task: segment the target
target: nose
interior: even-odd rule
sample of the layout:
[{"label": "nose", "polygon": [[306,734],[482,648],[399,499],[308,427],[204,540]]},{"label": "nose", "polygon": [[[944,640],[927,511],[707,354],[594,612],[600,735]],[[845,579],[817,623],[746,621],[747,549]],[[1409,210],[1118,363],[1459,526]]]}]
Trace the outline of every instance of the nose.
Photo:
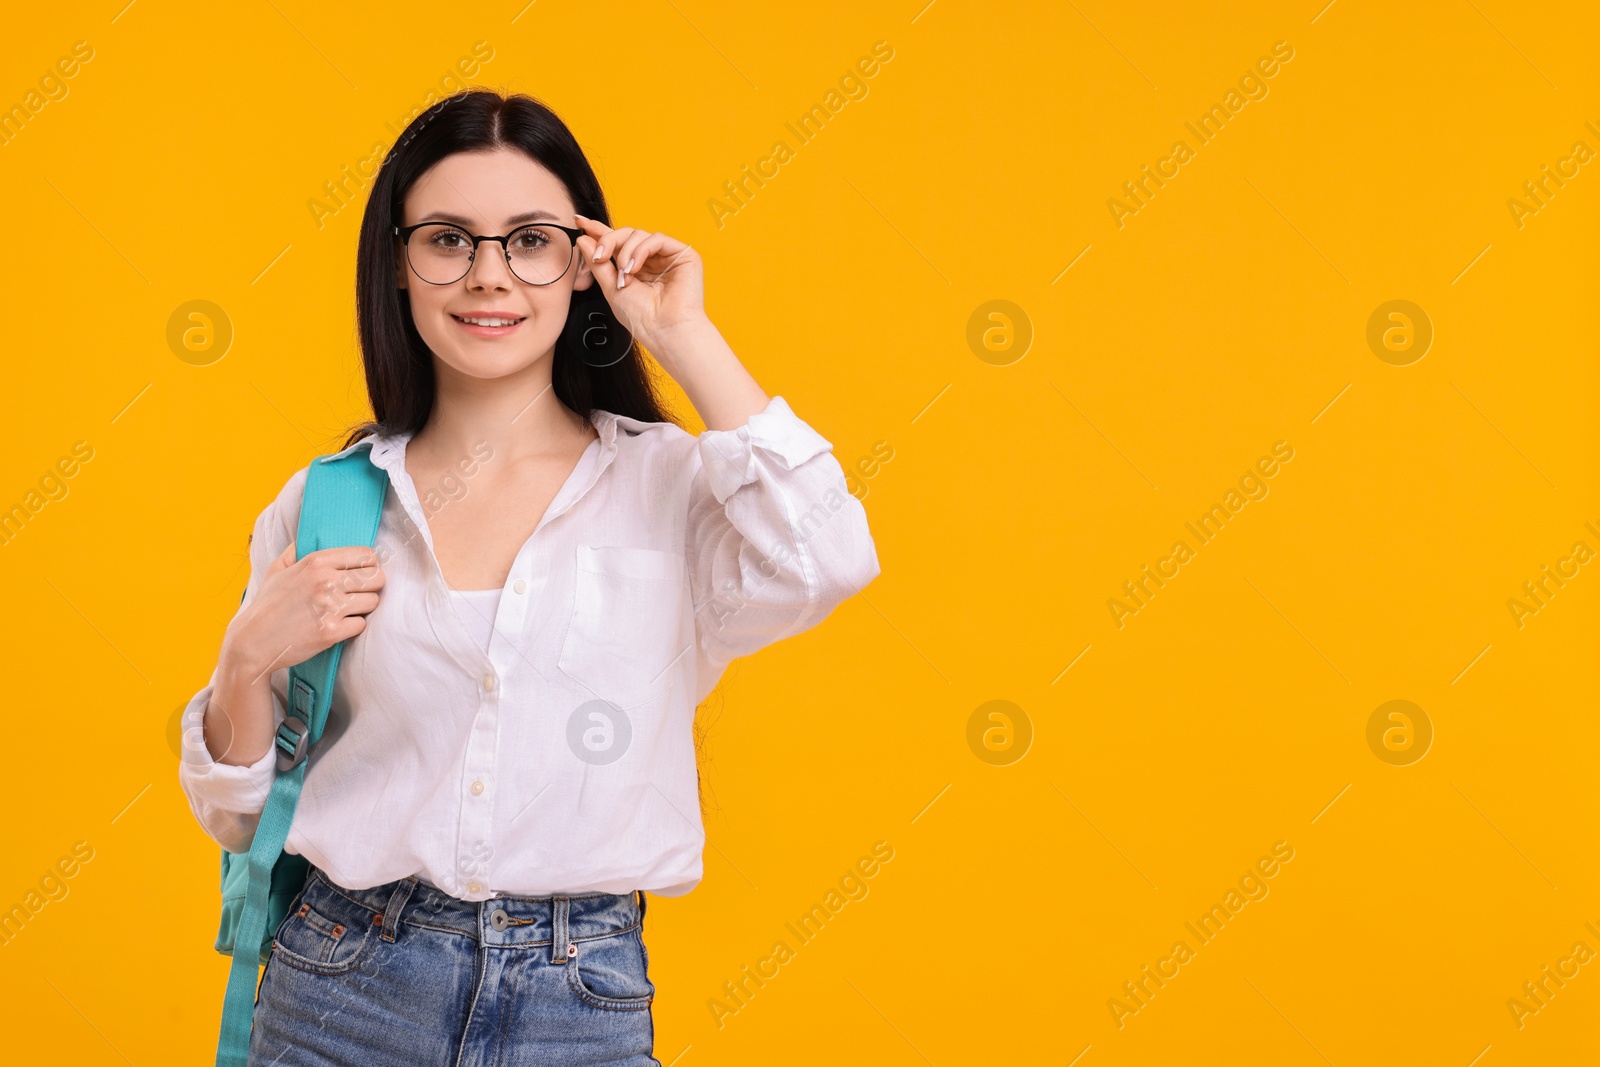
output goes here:
[{"label": "nose", "polygon": [[510,272],[504,245],[499,242],[482,241],[475,252],[466,280],[468,288],[474,290],[495,289],[509,291],[513,288],[513,276]]}]

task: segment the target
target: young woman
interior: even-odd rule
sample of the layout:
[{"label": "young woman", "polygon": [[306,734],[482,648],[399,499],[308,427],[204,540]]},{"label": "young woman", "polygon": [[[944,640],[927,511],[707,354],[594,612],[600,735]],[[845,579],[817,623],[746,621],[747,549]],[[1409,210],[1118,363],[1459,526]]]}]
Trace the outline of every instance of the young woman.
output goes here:
[{"label": "young woman", "polygon": [[[227,851],[247,852],[276,769],[272,736],[285,715],[288,668],[347,637],[326,729],[313,751],[286,848],[310,862],[309,876],[280,928],[256,998],[251,1064],[653,1064],[652,995],[642,931],[646,894],[684,895],[701,880],[703,842],[692,717],[731,660],[811,627],[880,573],[866,518],[826,440],[753,380],[704,313],[700,256],[670,235],[612,225],[597,178],[566,125],[532,98],[470,89],[413,120],[377,173],[363,218],[356,271],[360,338],[373,420],[351,433],[344,452],[361,451],[390,478],[375,548],[331,548],[299,557],[294,544],[306,471],[297,471],[254,523],[249,581],[210,682],[186,707],[180,780],[201,827]],[[668,419],[652,394],[639,344],[682,386],[708,428],[696,438]]]}]

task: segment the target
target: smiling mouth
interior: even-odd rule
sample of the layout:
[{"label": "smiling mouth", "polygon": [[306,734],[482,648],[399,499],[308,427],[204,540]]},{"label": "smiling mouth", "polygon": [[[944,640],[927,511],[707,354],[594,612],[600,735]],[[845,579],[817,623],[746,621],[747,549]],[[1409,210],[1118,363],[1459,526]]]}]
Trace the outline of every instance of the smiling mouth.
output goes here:
[{"label": "smiling mouth", "polygon": [[525,320],[526,316],[509,318],[497,316],[468,317],[452,314],[452,318],[465,325],[488,327],[506,327],[518,325]]}]

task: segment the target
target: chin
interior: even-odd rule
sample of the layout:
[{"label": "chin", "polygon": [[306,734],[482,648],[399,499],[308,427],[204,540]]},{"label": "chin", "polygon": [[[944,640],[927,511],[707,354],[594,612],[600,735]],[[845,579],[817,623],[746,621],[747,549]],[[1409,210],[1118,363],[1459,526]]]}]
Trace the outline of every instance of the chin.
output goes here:
[{"label": "chin", "polygon": [[492,345],[484,345],[472,350],[453,349],[449,357],[441,360],[458,373],[475,378],[490,379],[503,377],[520,371],[539,361],[540,353],[523,348],[517,350],[496,348]]}]

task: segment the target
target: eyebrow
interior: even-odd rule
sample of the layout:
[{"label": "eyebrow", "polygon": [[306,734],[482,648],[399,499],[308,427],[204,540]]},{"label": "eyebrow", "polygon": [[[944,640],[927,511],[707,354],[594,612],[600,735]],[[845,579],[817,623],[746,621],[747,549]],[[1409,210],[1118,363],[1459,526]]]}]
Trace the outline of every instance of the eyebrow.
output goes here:
[{"label": "eyebrow", "polygon": [[[548,211],[537,209],[508,218],[505,224],[510,227],[541,220],[559,221],[559,216]],[[444,212],[429,212],[422,221],[439,221],[452,223],[470,230],[476,223],[465,217]]]}]

